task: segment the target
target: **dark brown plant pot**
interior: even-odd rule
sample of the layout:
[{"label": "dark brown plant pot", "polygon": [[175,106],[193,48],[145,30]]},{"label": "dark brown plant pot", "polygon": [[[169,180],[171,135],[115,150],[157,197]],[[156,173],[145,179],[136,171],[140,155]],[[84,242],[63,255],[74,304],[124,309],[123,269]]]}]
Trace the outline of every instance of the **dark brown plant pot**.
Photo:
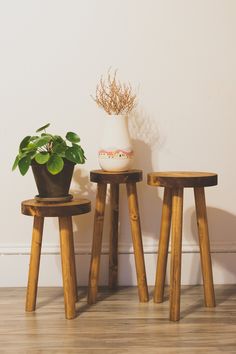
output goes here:
[{"label": "dark brown plant pot", "polygon": [[41,165],[37,163],[33,160],[31,164],[32,169],[37,187],[39,195],[37,196],[40,198],[62,198],[68,196],[70,186],[74,168],[75,164],[67,160],[64,160],[64,166],[63,170],[59,173],[55,175],[50,174],[47,169],[46,164]]}]

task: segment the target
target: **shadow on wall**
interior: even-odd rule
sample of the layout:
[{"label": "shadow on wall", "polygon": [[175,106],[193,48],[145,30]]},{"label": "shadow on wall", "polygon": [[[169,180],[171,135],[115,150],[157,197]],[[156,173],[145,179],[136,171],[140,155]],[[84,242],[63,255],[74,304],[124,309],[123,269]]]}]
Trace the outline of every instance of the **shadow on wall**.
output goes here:
[{"label": "shadow on wall", "polygon": [[[162,201],[156,188],[151,187],[147,185],[147,173],[153,171],[153,167],[152,160],[154,152],[159,145],[159,132],[155,122],[143,111],[135,111],[129,118],[129,127],[134,153],[134,159],[133,168],[143,170],[143,181],[137,184],[139,207],[142,233],[143,237],[144,250],[147,254],[149,245],[152,247],[157,245],[157,238],[159,233]],[[127,248],[132,249],[132,238],[123,239],[126,235],[130,235],[130,224],[128,214],[127,198],[125,189],[121,187],[120,209],[121,229],[120,231],[121,237],[120,241],[125,244]],[[126,270],[125,280],[126,284],[131,284],[136,281],[134,273],[131,269],[131,265],[126,264]],[[151,267],[156,267],[156,265],[152,263]],[[153,283],[153,278],[148,281]],[[155,169],[157,165],[157,162],[155,162]]]},{"label": "shadow on wall", "polygon": [[[87,246],[88,244],[92,244],[92,216],[92,212],[88,213],[73,217],[73,232],[75,248],[75,251],[84,249],[83,245]],[[91,183],[89,179],[89,175],[84,175],[82,168],[75,168],[73,176],[72,184],[73,188],[70,189],[70,193],[75,197],[80,198],[85,198],[90,199],[92,204],[94,202],[96,193],[95,186]],[[89,270],[86,257],[80,255],[80,257],[76,256],[77,270],[77,277],[79,273],[79,280],[81,284],[86,284],[85,277],[87,281]],[[58,269],[61,269],[61,263],[59,258],[55,258]],[[84,269],[81,273],[80,269]]]},{"label": "shadow on wall", "polygon": [[[91,212],[86,214],[81,215],[73,217],[73,224],[74,236],[75,248],[78,248],[78,244],[87,244],[91,243],[92,237],[92,229],[91,214],[93,210],[91,206]],[[96,191],[95,186],[92,182],[91,184],[88,174],[83,175],[83,170],[77,168],[73,175],[73,183],[75,187],[71,191],[71,192],[75,198],[86,198],[90,200],[93,205],[96,195]],[[89,239],[87,238],[89,234]]]},{"label": "shadow on wall", "polygon": [[[227,279],[231,278],[235,278],[236,273],[235,262],[235,255],[233,255],[234,260],[232,263],[232,255],[230,258],[224,255],[230,252],[230,253],[236,250],[235,234],[236,226],[236,216],[232,214],[221,209],[211,207],[207,207],[207,211],[209,234],[211,250],[214,265],[216,269],[222,271],[222,277],[227,274]],[[186,212],[186,217],[191,219],[191,233],[192,239],[186,240],[199,246],[198,235],[195,208],[189,208]],[[201,269],[200,266],[196,270],[196,265],[194,261],[192,264],[191,274],[196,274],[196,281],[199,285],[202,281]]]},{"label": "shadow on wall", "polygon": [[[130,119],[129,125],[132,138],[132,142],[134,150],[134,167],[143,170],[143,182],[138,184],[138,193],[142,227],[142,231],[144,235],[150,235],[151,239],[156,238],[159,231],[161,212],[162,200],[158,194],[160,190],[147,185],[147,173],[154,171],[152,160],[153,162],[153,155],[157,158],[156,150],[160,145],[160,135],[155,121],[151,120],[149,116],[143,110],[134,112]],[[155,170],[157,167],[158,161],[155,161]]]},{"label": "shadow on wall", "polygon": [[[92,248],[93,226],[97,185],[98,184],[90,182],[90,176],[86,173],[84,176],[84,171],[77,167],[73,175],[73,183],[75,187],[70,190],[74,197],[81,198],[88,198],[91,202],[91,212],[89,213],[73,217],[73,231],[75,247],[75,250],[82,254],[76,257],[77,271],[77,277],[80,284],[87,285],[89,272],[90,256],[88,258],[88,253],[90,253]],[[106,201],[104,225],[102,245],[102,252],[104,252],[104,244],[108,244],[109,234],[109,218],[108,218],[110,211],[110,191],[108,187]],[[108,265],[107,256],[101,258],[100,284],[105,284],[104,278],[105,280],[108,270]],[[58,268],[62,265],[58,264]]]},{"label": "shadow on wall", "polygon": [[[146,244],[153,246],[157,244],[157,238],[159,233],[162,201],[158,193],[159,191],[155,188],[148,186],[146,177],[147,173],[153,171],[152,158],[153,151],[159,146],[159,133],[155,122],[150,119],[142,110],[129,117],[129,128],[131,135],[135,156],[133,168],[141,169],[143,172],[143,181],[137,184],[142,233],[143,237],[144,249]],[[92,212],[87,214],[74,217],[73,222],[75,247],[83,251],[83,244],[87,248],[92,245],[93,224],[96,189],[97,185],[89,181],[89,175],[84,176],[80,169],[74,171],[73,182],[76,187],[71,191],[74,196],[91,199],[92,205]],[[124,186],[120,186],[120,230],[119,245],[123,243],[127,248],[132,248],[132,241],[130,228],[126,190]],[[129,263],[129,257],[125,257],[127,264],[121,264],[125,271],[121,273],[119,268],[119,278],[123,283],[130,284],[136,282],[135,271]],[[103,244],[108,244],[109,234],[109,215],[110,211],[109,194],[109,187],[107,193],[103,239]],[[76,260],[78,267],[77,271],[80,279],[82,273],[83,283],[84,285],[84,279],[88,279],[89,264],[81,259],[86,257],[78,256]],[[108,271],[107,256],[101,258],[100,284],[105,284],[104,279],[107,278]],[[79,272],[82,267],[83,272]],[[155,161],[155,169],[157,164]],[[129,249],[125,250],[129,253]],[[58,263],[58,267],[62,266]],[[155,264],[152,265],[155,269]]]}]

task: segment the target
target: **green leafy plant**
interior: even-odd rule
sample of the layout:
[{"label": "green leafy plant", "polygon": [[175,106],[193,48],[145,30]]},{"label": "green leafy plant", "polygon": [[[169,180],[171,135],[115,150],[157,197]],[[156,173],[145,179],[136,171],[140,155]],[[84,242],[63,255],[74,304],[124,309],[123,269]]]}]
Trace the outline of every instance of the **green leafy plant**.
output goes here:
[{"label": "green leafy plant", "polygon": [[84,151],[80,145],[80,138],[75,132],[67,132],[65,139],[58,135],[53,135],[46,132],[46,130],[51,124],[47,124],[35,131],[41,135],[27,136],[21,141],[19,148],[19,152],[15,159],[12,169],[13,171],[18,167],[22,175],[26,174],[33,161],[41,165],[46,164],[48,172],[54,175],[58,174],[63,168],[65,159],[77,164],[84,164],[86,159]]}]

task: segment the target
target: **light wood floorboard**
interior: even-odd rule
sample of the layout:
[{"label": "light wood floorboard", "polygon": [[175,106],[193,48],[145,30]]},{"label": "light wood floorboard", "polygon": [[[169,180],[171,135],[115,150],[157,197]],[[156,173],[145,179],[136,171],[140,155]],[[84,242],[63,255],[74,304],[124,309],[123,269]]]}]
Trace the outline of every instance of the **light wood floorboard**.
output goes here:
[{"label": "light wood floorboard", "polygon": [[152,289],[150,289],[151,298],[149,303],[139,303],[136,287],[119,288],[115,293],[102,288],[98,296],[98,301],[95,305],[87,306],[87,289],[79,288],[79,301],[76,306],[78,316],[73,320],[65,320],[64,315],[64,305],[63,292],[61,288],[39,288],[36,313],[25,313],[24,309],[26,288],[0,288],[0,353],[65,353],[101,354],[146,353],[150,354],[167,353],[236,353],[236,285],[222,285],[216,287],[217,308],[204,308],[203,288],[199,286],[182,287],[181,298],[181,321],[176,323],[169,322],[169,304],[167,295],[164,302],[160,304],[154,304],[152,300]]}]

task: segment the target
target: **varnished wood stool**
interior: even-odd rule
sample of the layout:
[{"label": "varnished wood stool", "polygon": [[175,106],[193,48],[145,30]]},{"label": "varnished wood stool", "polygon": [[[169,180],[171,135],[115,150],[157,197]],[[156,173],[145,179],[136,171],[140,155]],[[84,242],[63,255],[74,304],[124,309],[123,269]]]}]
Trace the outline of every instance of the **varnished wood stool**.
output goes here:
[{"label": "varnished wood stool", "polygon": [[215,300],[212,271],[208,228],[206,207],[204,187],[217,185],[217,174],[202,172],[155,172],[148,174],[148,184],[152,186],[160,186],[165,188],[164,192],[159,247],[156,276],[154,295],[154,302],[163,302],[165,279],[171,222],[172,220],[171,256],[170,279],[170,320],[177,321],[180,319],[180,296],[181,274],[181,257],[182,235],[183,199],[183,192],[184,188],[194,188],[195,203],[199,238],[202,271],[204,288],[205,304],[208,307],[215,307]]},{"label": "varnished wood stool", "polygon": [[59,221],[61,255],[63,280],[65,311],[65,317],[68,319],[72,319],[76,316],[75,309],[75,304],[77,300],[77,287],[75,261],[73,236],[72,221],[72,216],[88,213],[91,209],[91,202],[86,199],[73,199],[72,201],[64,203],[44,203],[38,202],[33,199],[31,200],[22,201],[22,214],[32,216],[34,217],[31,250],[26,301],[26,311],[28,312],[35,311],[36,305],[37,290],[42,240],[44,220],[45,217],[58,217]]},{"label": "varnished wood stool", "polygon": [[89,279],[88,303],[92,304],[96,302],[98,283],[100,261],[102,242],[103,224],[106,199],[107,184],[110,184],[110,198],[111,208],[110,231],[109,269],[109,287],[112,289],[116,288],[117,284],[118,264],[118,229],[119,207],[119,184],[126,184],[128,198],[129,212],[132,236],[135,260],[139,297],[140,302],[148,302],[148,292],[144,259],[142,240],[136,185],[136,182],[142,181],[142,171],[138,170],[132,170],[124,172],[107,172],[100,170],[95,170],[90,173],[90,181],[97,183],[97,191],[94,224],[92,252]]}]

